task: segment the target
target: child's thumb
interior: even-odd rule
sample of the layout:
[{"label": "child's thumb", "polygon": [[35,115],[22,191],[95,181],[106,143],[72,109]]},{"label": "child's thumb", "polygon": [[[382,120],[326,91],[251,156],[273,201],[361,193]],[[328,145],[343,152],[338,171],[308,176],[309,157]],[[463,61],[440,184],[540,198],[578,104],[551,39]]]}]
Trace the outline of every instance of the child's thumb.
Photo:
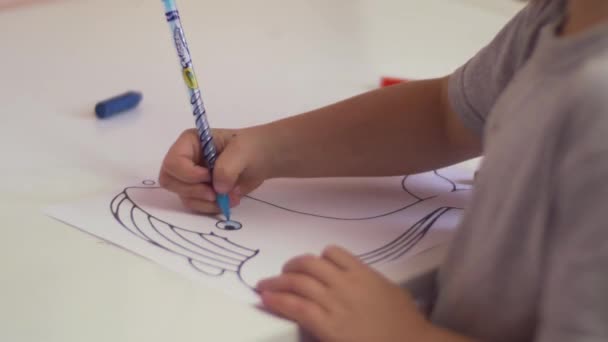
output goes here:
[{"label": "child's thumb", "polygon": [[235,187],[240,175],[246,167],[246,160],[239,154],[235,145],[231,145],[229,144],[222,152],[216,161],[213,173],[213,186],[216,192],[222,194],[227,194]]}]

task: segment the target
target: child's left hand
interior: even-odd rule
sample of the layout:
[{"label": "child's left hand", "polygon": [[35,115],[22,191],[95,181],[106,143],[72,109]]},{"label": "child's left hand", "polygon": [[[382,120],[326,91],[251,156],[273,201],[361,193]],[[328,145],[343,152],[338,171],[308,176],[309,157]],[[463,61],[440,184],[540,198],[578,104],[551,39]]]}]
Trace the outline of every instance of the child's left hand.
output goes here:
[{"label": "child's left hand", "polygon": [[322,341],[423,341],[425,335],[434,328],[418,310],[409,293],[395,285],[345,250],[338,247],[329,247],[318,257],[310,255],[296,257],[283,266],[283,273],[279,276],[258,282],[257,289],[260,293],[264,306],[271,311],[296,322],[304,329]]}]

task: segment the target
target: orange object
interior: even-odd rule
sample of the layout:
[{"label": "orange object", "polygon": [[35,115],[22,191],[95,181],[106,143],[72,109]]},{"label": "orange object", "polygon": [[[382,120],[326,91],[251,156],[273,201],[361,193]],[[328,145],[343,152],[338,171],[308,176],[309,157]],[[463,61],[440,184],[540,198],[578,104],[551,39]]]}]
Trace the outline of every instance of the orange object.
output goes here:
[{"label": "orange object", "polygon": [[386,76],[381,78],[380,85],[381,87],[385,87],[401,83],[406,82],[409,80],[401,78],[393,77],[386,77]]}]

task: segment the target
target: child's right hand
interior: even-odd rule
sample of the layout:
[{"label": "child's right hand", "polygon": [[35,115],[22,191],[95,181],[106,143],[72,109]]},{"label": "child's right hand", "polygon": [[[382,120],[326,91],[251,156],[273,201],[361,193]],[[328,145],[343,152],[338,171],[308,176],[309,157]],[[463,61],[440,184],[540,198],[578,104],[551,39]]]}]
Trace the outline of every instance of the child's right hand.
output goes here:
[{"label": "child's right hand", "polygon": [[169,150],[163,162],[159,177],[159,184],[168,190],[178,194],[185,206],[196,211],[204,213],[219,213],[220,210],[215,201],[217,193],[228,193],[232,207],[238,205],[242,197],[256,188],[267,178],[268,172],[266,172],[267,164],[263,135],[257,134],[255,130],[227,130],[223,129],[213,130],[214,142],[219,155],[215,165],[213,176],[213,189],[210,183],[211,177],[208,169],[203,166],[201,147],[196,129],[191,129],[183,132]]}]

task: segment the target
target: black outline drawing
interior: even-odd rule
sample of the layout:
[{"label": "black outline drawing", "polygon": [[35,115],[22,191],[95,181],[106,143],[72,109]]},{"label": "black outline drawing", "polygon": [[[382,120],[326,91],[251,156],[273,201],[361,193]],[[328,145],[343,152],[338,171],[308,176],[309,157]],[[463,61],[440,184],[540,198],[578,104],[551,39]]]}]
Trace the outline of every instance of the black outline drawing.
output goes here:
[{"label": "black outline drawing", "polygon": [[[218,235],[213,232],[207,233],[202,233],[175,226],[163,220],[153,216],[139,207],[128,195],[129,189],[153,189],[159,187],[151,187],[149,181],[144,181],[143,185],[149,185],[144,187],[139,186],[126,188],[111,201],[110,209],[115,219],[129,232],[139,238],[157,247],[185,258],[194,269],[208,276],[221,276],[226,272],[233,272],[245,286],[250,287],[241,276],[241,270],[246,261],[258,254],[259,250],[251,249],[237,244],[224,237]],[[162,241],[151,238],[152,234],[160,236]],[[166,229],[159,229],[160,224]],[[137,220],[136,216],[144,216]],[[141,223],[145,223],[146,230]],[[172,234],[171,239],[168,234]]]},{"label": "black outline drawing", "polygon": [[[221,276],[227,271],[235,274],[243,285],[253,289],[242,277],[241,271],[247,261],[256,256],[261,251],[237,244],[224,237],[212,232],[206,234],[175,226],[150,214],[138,206],[128,195],[129,189],[158,189],[155,181],[145,180],[143,186],[127,187],[110,202],[110,209],[115,219],[127,230],[135,236],[146,241],[151,244],[164,250],[186,258],[191,267],[205,275],[217,277]],[[361,260],[370,265],[380,263],[394,261],[410,251],[418,242],[422,240],[438,219],[450,211],[455,210],[462,210],[463,208],[441,206],[433,210],[415,223],[390,242],[373,250],[357,255]],[[368,217],[345,218],[314,214],[288,208],[260,199],[250,196],[246,198],[277,208],[297,214],[332,220],[349,221],[371,220],[392,215],[440,196],[434,195],[423,198],[419,197],[407,188],[406,181],[409,176],[404,176],[401,182],[402,189],[416,200],[404,206],[386,213]],[[233,221],[216,221],[216,227],[227,232],[238,230],[244,226],[239,222]],[[434,175],[449,183],[452,187],[449,192],[468,191],[470,187],[460,189],[456,183],[434,170]],[[155,239],[149,235],[156,235],[161,241]],[[146,224],[147,230],[143,228],[142,223]],[[162,225],[165,229],[158,228]]]}]

